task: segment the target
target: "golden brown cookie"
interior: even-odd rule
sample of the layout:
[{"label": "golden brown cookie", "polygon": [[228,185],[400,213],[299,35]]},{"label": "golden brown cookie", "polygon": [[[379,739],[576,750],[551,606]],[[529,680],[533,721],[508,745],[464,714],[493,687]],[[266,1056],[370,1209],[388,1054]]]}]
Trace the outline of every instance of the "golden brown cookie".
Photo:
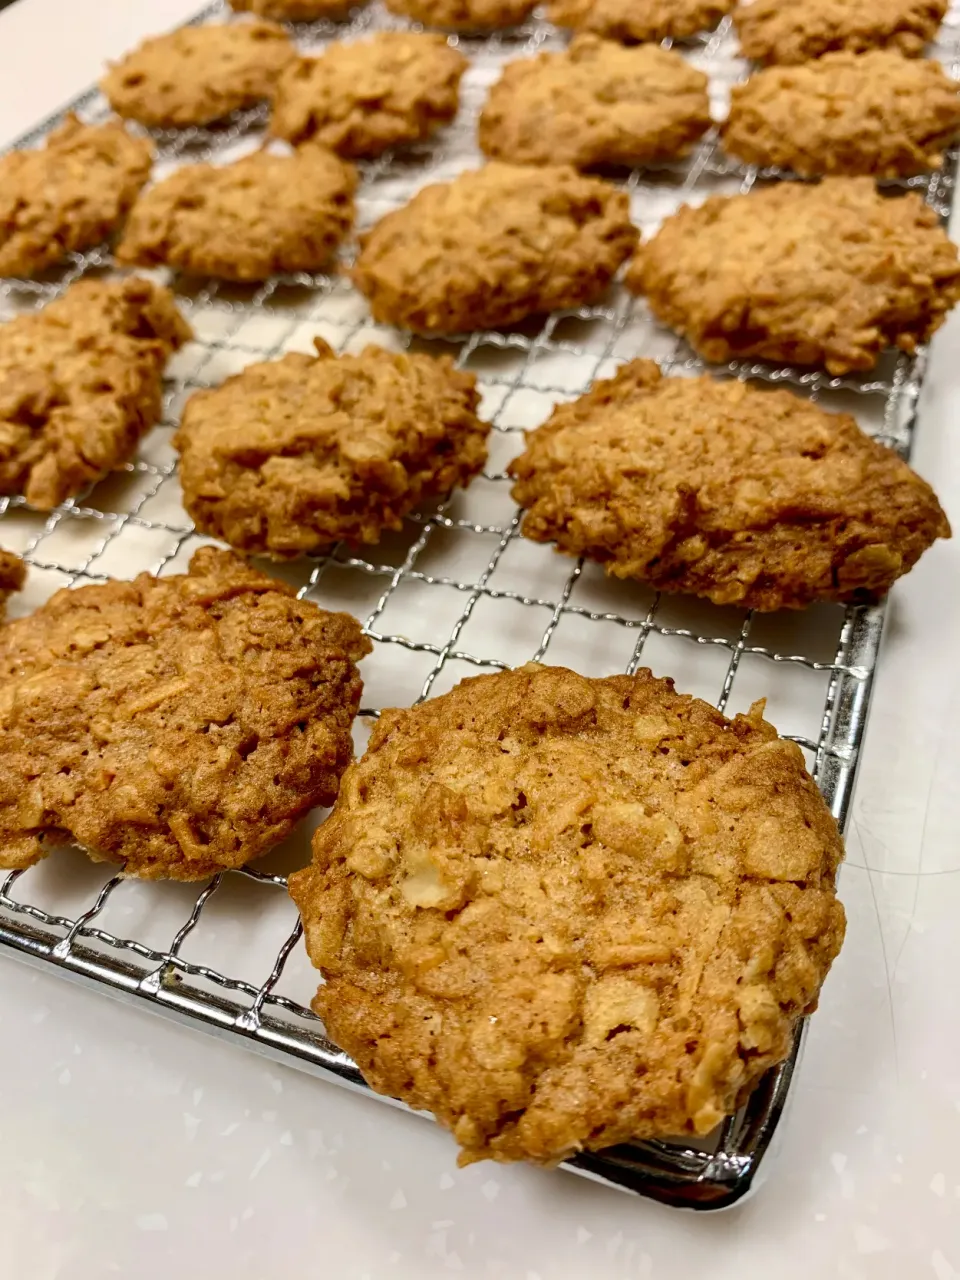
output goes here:
[{"label": "golden brown cookie", "polygon": [[854,52],[877,48],[890,48],[912,57],[921,56],[925,45],[933,40],[948,8],[947,0],[751,0],[736,7],[734,18],[744,56],[762,63],[799,64],[832,51],[844,50]]},{"label": "golden brown cookie", "polygon": [[704,596],[717,604],[764,610],[803,607],[817,600],[862,602],[882,595],[938,537],[950,537],[950,525],[931,488],[892,451],[864,434],[850,415],[828,413],[798,395],[709,378],[663,377],[654,362],[637,359],[572,403],[558,405],[545,425],[527,434],[526,451],[510,463],[514,499],[527,510],[522,532],[534,541],[554,542],[563,553],[598,560],[612,576],[642,580],[662,591]]},{"label": "golden brown cookie", "polygon": [[387,9],[393,13],[426,25],[457,31],[489,31],[517,26],[528,18],[538,0],[385,0]]},{"label": "golden brown cookie", "polygon": [[596,34],[626,43],[655,42],[665,39],[686,39],[702,31],[712,30],[734,7],[735,0],[551,0],[548,9],[549,20],[559,26]]},{"label": "golden brown cookie", "polygon": [[600,297],[637,241],[637,232],[630,222],[628,195],[599,179],[584,177],[568,166],[529,168],[492,161],[481,169],[460,174],[453,182],[426,186],[404,207],[388,214],[361,238],[362,250],[351,273],[355,284],[368,297],[375,320],[424,332],[450,333],[510,326],[531,315],[594,302]]},{"label": "golden brown cookie", "polygon": [[247,566],[231,553],[205,546],[193,556],[188,574],[120,581],[59,591],[35,613],[0,628],[0,868],[28,867],[60,844],[76,841],[95,859],[121,863],[128,875],[193,881],[249,862],[285,838],[308,809],[332,803],[352,751],[350,728],[359,704],[362,683],[354,663],[371,649],[354,618],[297,599],[293,589]]},{"label": "golden brown cookie", "polygon": [[48,510],[132,457],[139,439],[158,419],[161,407],[161,379],[167,357],[192,335],[189,327],[180,316],[169,291],[146,280],[131,279],[77,282],[40,312],[22,315],[0,326],[0,494],[23,493],[32,506]]},{"label": "golden brown cookie", "polygon": [[132,137],[118,120],[99,126],[85,125],[71,112],[47,138],[42,149],[11,152],[0,158],[0,275],[30,277],[63,260],[68,255],[102,243],[117,229],[150,173],[154,151],[148,139]]},{"label": "golden brown cookie", "polygon": [[684,156],[711,125],[707,77],[689,65],[678,53],[649,44],[628,48],[592,35],[576,36],[566,51],[541,53],[532,58],[510,61],[490,93],[479,120],[479,145],[488,156],[522,164],[568,163],[581,170],[606,165],[640,165]]},{"label": "golden brown cookie", "polygon": [[207,124],[270,97],[280,72],[297,55],[282,27],[261,20],[220,25],[189,26],[147,40],[109,69],[99,86],[117,113],[151,127],[172,127]]},{"label": "golden brown cookie", "polygon": [[729,116],[722,128],[723,145],[729,154],[751,165],[786,168],[808,178],[822,174],[865,174],[880,178],[911,176],[941,166],[943,150],[952,142],[960,125],[960,92],[938,62],[880,49],[862,53],[838,52],[799,66],[772,67],[756,72],[746,83],[733,86]]},{"label": "golden brown cookie", "polygon": [[277,156],[261,151],[223,167],[200,163],[183,167],[142,195],[133,208],[123,237],[115,253],[119,262],[144,266],[165,265],[188,274],[207,275],[238,281],[259,281],[280,273],[315,272],[324,269],[353,224],[356,170],[322,147],[311,145],[290,156]]},{"label": "golden brown cookie", "polygon": [[425,499],[444,495],[477,474],[485,461],[489,425],[476,418],[478,397],[473,376],[455,369],[450,358],[394,353],[370,345],[359,355],[336,356],[329,346],[317,339],[317,357],[293,352],[276,361],[254,364],[213,390],[198,392],[188,401],[174,444],[181,454],[180,475],[186,508],[201,531],[223,539],[241,551],[284,557],[316,551],[340,540],[375,544],[385,529],[401,529],[403,517]]},{"label": "golden brown cookie", "polygon": [[0,548],[0,623],[4,617],[6,602],[9,596],[22,588],[26,578],[26,567],[23,561],[13,553]]},{"label": "golden brown cookie", "polygon": [[361,7],[367,0],[230,0],[231,7],[238,12],[250,12],[264,19],[283,22],[309,22],[324,19],[338,19],[346,16],[351,9]]},{"label": "golden brown cookie", "polygon": [[461,1144],[460,1164],[484,1158],[555,1163],[576,1153],[643,1138],[706,1133],[736,1109],[763,1072],[787,1054],[797,1018],[815,1008],[819,989],[843,939],[844,917],[833,886],[843,847],[834,821],[804,766],[801,751],[762,720],[762,703],[732,721],[648,672],[590,680],[567,669],[531,666],[465,681],[449,693],[408,710],[384,711],[363,759],[346,772],[335,811],[314,837],[314,865],[292,875],[289,888],[301,912],[309,955],[326,980],[312,1003],[334,1041],[354,1058],[371,1088],[435,1114]]},{"label": "golden brown cookie", "polygon": [[834,375],[872,368],[883,348],[893,345],[911,353],[934,334],[960,297],[958,251],[939,224],[936,213],[915,193],[885,199],[869,178],[832,177],[816,185],[784,183],[730,197],[711,196],[699,209],[683,205],[637,253],[626,274],[627,286],[646,296],[656,317],[683,335],[706,360],[719,363],[746,356],[798,365],[824,365]]},{"label": "golden brown cookie", "polygon": [[439,34],[387,31],[361,41],[332,43],[317,57],[300,58],[286,69],[279,81],[270,122],[270,132],[295,144],[312,139],[349,158],[371,157],[397,145],[424,140],[456,115],[460,82],[468,60]]}]

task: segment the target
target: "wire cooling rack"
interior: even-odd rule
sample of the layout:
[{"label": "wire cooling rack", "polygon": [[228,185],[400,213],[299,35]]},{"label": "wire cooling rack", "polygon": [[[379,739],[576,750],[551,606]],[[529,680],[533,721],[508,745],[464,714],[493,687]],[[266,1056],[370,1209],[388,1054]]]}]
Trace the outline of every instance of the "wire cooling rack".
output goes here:
[{"label": "wire cooling rack", "polygon": [[[364,300],[339,275],[278,277],[255,289],[171,280],[197,337],[170,364],[163,421],[142,443],[135,462],[46,516],[29,511],[19,498],[0,499],[0,544],[21,552],[31,567],[28,586],[10,612],[27,612],[58,588],[139,572],[178,573],[201,542],[183,509],[170,440],[186,396],[256,361],[311,347],[315,335],[348,352],[372,342],[454,354],[459,365],[478,374],[483,413],[493,424],[489,470],[466,490],[409,518],[402,532],[359,554],[341,545],[322,558],[269,568],[325,607],[348,609],[363,619],[375,651],[364,663],[365,695],[356,735],[359,750],[379,709],[438,694],[469,675],[542,659],[598,675],[648,666],[731,714],[766,696],[769,717],[800,746],[840,824],[848,814],[885,609],[817,606],[801,614],[759,615],[656,594],[521,539],[504,467],[522,447],[522,432],[631,357],[648,356],[673,373],[694,374],[703,366],[687,346],[654,324],[642,303],[615,287],[602,305],[554,315],[537,327],[427,342],[371,323]],[[71,850],[0,883],[0,947],[10,953],[345,1085],[365,1089],[354,1063],[331,1044],[307,1006],[316,984],[286,888],[286,873],[309,858],[309,824],[258,866],[219,875],[202,887],[127,881]],[[728,1206],[750,1190],[781,1116],[804,1035],[800,1028],[788,1061],[766,1075],[744,1108],[702,1146],[643,1142],[570,1161],[573,1171],[668,1202],[701,1209]],[[510,35],[459,42],[471,59],[458,120],[435,142],[363,166],[358,219],[361,228],[407,200],[419,187],[479,163],[474,143],[476,113],[504,61],[562,43],[555,29],[535,20]],[[914,359],[892,354],[867,378],[842,378],[757,364],[732,364],[718,374],[788,384],[826,406],[854,411],[862,426],[908,457],[926,359],[922,351]],[[710,135],[686,162],[622,176],[637,224],[647,233],[682,203],[783,176],[731,164]],[[222,128],[158,132],[158,174],[190,160],[226,161],[260,144],[265,113],[256,109],[235,116]],[[38,282],[0,281],[0,318],[43,305],[77,278],[113,267],[106,248],[72,258],[65,269]],[[728,23],[686,49],[691,62],[709,72],[717,116],[722,116],[730,86],[746,73]],[[374,4],[343,23],[293,28],[303,48],[399,24]],[[946,219],[953,205],[956,152],[940,174],[908,182]],[[960,4],[943,27],[938,54],[956,76],[960,59]],[[68,106],[90,121],[106,117],[108,108],[95,89]],[[14,144],[37,145],[62,112]],[[195,20],[231,20],[218,3]]]}]

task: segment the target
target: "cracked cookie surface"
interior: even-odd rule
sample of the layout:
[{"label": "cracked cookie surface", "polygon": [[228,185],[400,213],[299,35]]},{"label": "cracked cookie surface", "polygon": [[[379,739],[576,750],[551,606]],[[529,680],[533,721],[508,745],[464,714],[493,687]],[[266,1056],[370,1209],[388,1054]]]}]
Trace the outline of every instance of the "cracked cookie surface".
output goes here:
[{"label": "cracked cookie surface", "polygon": [[843,50],[855,52],[876,48],[890,48],[912,57],[921,56],[926,44],[933,40],[947,11],[948,0],[804,0],[751,0],[750,4],[740,4],[733,13],[743,55],[760,63],[798,64],[834,51]]},{"label": "cracked cookie surface", "polygon": [[464,173],[451,182],[426,186],[405,206],[384,216],[361,240],[361,251],[351,274],[356,286],[368,297],[375,320],[425,332],[450,333],[512,325],[531,315],[594,302],[601,296],[638,239],[630,220],[628,196],[608,183],[581,175],[569,166],[523,167],[492,161],[479,170]]},{"label": "cracked cookie surface", "polygon": [[359,354],[336,357],[328,345],[317,339],[317,357],[293,352],[276,361],[254,364],[213,390],[198,392],[188,402],[174,443],[181,453],[180,474],[186,508],[201,531],[223,539],[239,550],[283,557],[318,551],[342,539],[375,544],[384,530],[402,528],[402,518],[424,500],[468,483],[484,464],[489,426],[475,416],[479,398],[473,376],[453,368],[452,358],[392,352],[370,345]]},{"label": "cracked cookie surface", "polygon": [[371,648],[355,619],[297,599],[294,590],[249,567],[232,553],[205,546],[194,555],[188,573],[61,590],[37,611],[0,629],[0,868],[27,867],[62,843],[77,842],[95,859],[122,863],[126,874],[147,878],[200,879],[258,857],[287,836],[309,808],[332,803],[352,751],[351,728],[362,686],[355,664]]},{"label": "cracked cookie surface", "polygon": [[459,82],[469,62],[440,35],[389,31],[359,41],[331,43],[319,56],[299,58],[285,70],[279,81],[270,122],[271,133],[295,144],[312,139],[349,158],[373,157],[392,147],[424,140],[456,115],[459,98]]},{"label": "cracked cookie surface", "polygon": [[66,256],[101,244],[118,228],[150,173],[154,152],[150,140],[133,137],[118,120],[101,125],[85,125],[71,112],[38,149],[13,151],[0,158],[0,275],[30,277],[62,261]]},{"label": "cracked cookie surface", "polygon": [[0,494],[24,494],[30,505],[49,510],[130,459],[142,434],[156,423],[161,409],[161,378],[168,357],[192,336],[167,289],[140,278],[78,282],[39,312],[22,315],[0,326]]},{"label": "cracked cookie surface", "polygon": [[649,44],[628,48],[592,35],[576,36],[566,51],[540,54],[508,63],[489,95],[478,124],[481,149],[491,157],[522,164],[569,163],[580,170],[603,165],[632,166],[684,156],[711,125],[707,77],[689,65],[678,53]]},{"label": "cracked cookie surface", "polygon": [[221,167],[208,164],[188,164],[145,192],[134,206],[115,256],[120,262],[148,267],[165,265],[188,274],[216,276],[227,280],[257,282],[279,273],[316,272],[325,268],[352,226],[357,175],[353,167],[318,145],[310,145],[287,157],[262,151]]},{"label": "cracked cookie surface", "polygon": [[820,986],[843,938],[844,916],[833,887],[842,847],[836,825],[805,767],[801,751],[762,720],[762,703],[732,720],[647,672],[591,680],[566,669],[532,666],[464,681],[449,693],[409,709],[384,711],[362,760],[346,771],[335,811],[314,837],[313,865],[291,876],[290,891],[302,914],[308,953],[325,980],[312,1004],[333,1040],[353,1057],[372,1088],[434,1114],[458,1139],[461,1164],[485,1158],[553,1164],[576,1153],[636,1139],[706,1133],[738,1107],[763,1071],[787,1055],[797,1018],[815,1007]]},{"label": "cracked cookie surface", "polygon": [[273,23],[251,21],[216,25],[188,26],[147,40],[109,68],[99,87],[118,114],[151,127],[178,127],[209,124],[239,109],[250,107],[271,96],[280,71],[297,55],[283,28]]},{"label": "cracked cookie surface", "polygon": [[955,139],[960,121],[960,95],[956,84],[934,60],[906,57],[887,49],[861,53],[837,52],[799,66],[773,66],[757,72],[745,83],[733,86],[729,116],[720,130],[724,148],[731,155],[751,165],[784,167],[806,178],[826,174],[870,175],[879,178],[906,177],[941,167],[944,150]]},{"label": "cracked cookie surface", "polygon": [[510,464],[514,499],[527,510],[522,533],[535,541],[554,542],[565,554],[594,558],[616,577],[639,579],[659,590],[704,596],[717,604],[762,610],[803,607],[817,600],[864,602],[882,595],[938,537],[950,537],[950,526],[930,486],[890,449],[869,438],[850,415],[829,413],[791,392],[761,390],[738,381],[662,376],[654,362],[637,359],[572,403],[559,405],[545,425],[528,433],[525,452]]},{"label": "cracked cookie surface", "polygon": [[833,375],[872,368],[885,347],[896,346],[910,354],[933,335],[960,297],[960,271],[957,249],[940,225],[937,214],[915,193],[885,199],[867,177],[830,177],[815,185],[781,183],[732,197],[711,196],[699,207],[682,206],[637,253],[625,274],[628,287],[646,296],[655,317],[682,334],[707,361],[721,363],[745,356],[798,365],[824,365]]}]

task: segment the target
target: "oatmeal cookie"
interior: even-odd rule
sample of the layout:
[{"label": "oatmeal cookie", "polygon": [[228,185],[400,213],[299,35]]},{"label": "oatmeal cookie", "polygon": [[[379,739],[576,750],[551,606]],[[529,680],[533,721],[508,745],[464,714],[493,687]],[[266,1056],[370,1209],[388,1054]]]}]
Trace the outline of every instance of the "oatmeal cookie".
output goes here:
[{"label": "oatmeal cookie", "polygon": [[711,125],[707,77],[689,65],[678,53],[649,44],[628,48],[592,35],[576,36],[566,51],[541,53],[532,58],[510,61],[490,93],[479,120],[479,145],[487,155],[516,163],[542,165],[561,162],[582,169],[605,165],[639,165],[684,156]]},{"label": "oatmeal cookie", "polygon": [[99,245],[117,229],[150,174],[154,151],[149,140],[132,137],[118,120],[101,125],[85,125],[71,112],[40,149],[14,151],[0,158],[0,275],[30,277],[62,261],[67,255]]},{"label": "oatmeal cookie", "polygon": [[31,506],[48,510],[130,459],[142,434],[156,423],[161,410],[161,378],[168,356],[192,336],[169,291],[144,279],[78,281],[40,312],[21,315],[0,327],[0,494],[23,493]]},{"label": "oatmeal cookie", "polygon": [[243,552],[285,557],[316,551],[340,540],[375,544],[384,529],[401,529],[403,517],[424,499],[443,495],[477,475],[485,460],[489,425],[476,418],[478,397],[473,376],[455,369],[450,357],[394,353],[370,345],[359,355],[336,356],[328,345],[317,339],[317,357],[293,352],[276,361],[254,364],[213,390],[197,392],[188,402],[174,444],[181,454],[180,475],[186,507],[200,530],[224,540]]},{"label": "oatmeal cookie", "polygon": [[6,602],[9,596],[22,588],[26,578],[26,567],[23,561],[13,553],[0,548],[0,621],[3,620]]},{"label": "oatmeal cookie", "polygon": [[209,124],[239,109],[250,107],[271,96],[280,72],[297,54],[282,27],[262,20],[221,25],[189,26],[147,40],[110,68],[99,86],[117,114],[151,127],[174,127]]},{"label": "oatmeal cookie", "polygon": [[449,693],[408,710],[384,711],[363,759],[346,772],[335,811],[314,837],[314,865],[292,875],[289,888],[301,912],[309,955],[326,980],[312,1003],[334,1041],[354,1058],[371,1088],[435,1114],[460,1143],[462,1165],[484,1158],[553,1164],[578,1152],[643,1138],[706,1133],[737,1107],[761,1074],[787,1054],[797,1018],[815,1008],[820,987],[842,940],[845,920],[833,886],[842,848],[836,825],[805,767],[801,752],[762,719],[762,703],[732,720],[648,672],[591,680],[566,669],[531,666],[465,681]]},{"label": "oatmeal cookie", "polygon": [[953,141],[960,126],[960,93],[937,61],[907,58],[886,49],[863,53],[835,53],[799,66],[770,67],[753,75],[746,83],[733,87],[729,116],[722,128],[723,145],[729,154],[751,165],[782,167],[807,177],[823,174],[871,175],[878,178],[905,177],[940,167],[943,150]]},{"label": "oatmeal cookie", "polygon": [[547,423],[527,435],[527,450],[509,465],[515,500],[527,510],[522,533],[535,541],[554,542],[563,553],[597,560],[614,576],[643,580],[659,590],[704,596],[716,604],[763,610],[803,607],[816,600],[863,601],[882,595],[938,537],[950,537],[950,525],[931,488],[892,451],[864,434],[850,415],[829,413],[791,392],[760,390],[737,381],[663,376],[654,362],[637,359],[572,403],[558,405]]},{"label": "oatmeal cookie", "polygon": [[320,56],[300,58],[286,69],[279,81],[270,122],[270,132],[295,144],[312,139],[349,158],[372,157],[398,145],[424,140],[457,114],[460,80],[467,66],[467,59],[440,35],[389,31],[353,43],[339,42],[329,45]]},{"label": "oatmeal cookie", "polygon": [[358,288],[367,295],[375,320],[423,332],[450,333],[512,325],[531,315],[597,301],[638,239],[630,220],[628,195],[599,179],[584,177],[568,166],[522,167],[492,161],[479,170],[462,173],[452,182],[426,186],[404,207],[388,214],[361,238],[361,252],[351,273]]},{"label": "oatmeal cookie", "polygon": [[290,156],[277,156],[261,151],[223,167],[206,164],[186,165],[143,194],[135,205],[115,255],[120,262],[145,266],[165,265],[188,274],[207,275],[235,281],[258,282],[278,273],[317,272],[328,266],[336,249],[352,227],[357,171],[322,147],[311,145]]},{"label": "oatmeal cookie", "polygon": [[387,9],[393,13],[426,25],[457,31],[489,31],[517,26],[527,19],[538,0],[385,0]]},{"label": "oatmeal cookie", "polygon": [[293,589],[250,568],[230,552],[206,547],[194,554],[188,574],[117,581],[58,592],[34,614],[0,628],[0,868],[27,867],[62,843],[77,842],[95,859],[122,863],[127,874],[148,878],[201,879],[225,868],[242,866],[285,838],[308,809],[332,803],[352,751],[350,727],[359,704],[361,681],[354,663],[371,649],[354,618],[297,599]]},{"label": "oatmeal cookie", "polygon": [[734,7],[735,0],[551,0],[548,9],[548,18],[558,26],[592,33],[625,43],[657,42],[665,39],[687,39],[701,31],[712,30]]},{"label": "oatmeal cookie", "polygon": [[833,375],[872,368],[882,350],[891,344],[911,353],[934,333],[960,297],[960,271],[957,249],[940,226],[935,212],[915,193],[884,199],[869,178],[831,177],[814,186],[786,182],[733,197],[711,197],[699,208],[685,206],[665,221],[657,234],[639,249],[626,274],[627,286],[646,296],[655,316],[684,336],[707,361],[721,363],[743,356],[801,365],[824,365]]},{"label": "oatmeal cookie", "polygon": [[734,17],[743,55],[758,62],[770,64],[800,64],[832,51],[844,50],[854,52],[890,47],[911,58],[922,55],[925,45],[934,39],[948,8],[947,0],[779,0],[751,0],[736,7]]},{"label": "oatmeal cookie", "polygon": [[353,8],[360,8],[368,0],[229,0],[232,8],[239,12],[250,12],[264,19],[281,22],[310,22],[322,19],[330,19],[334,20],[345,17]]}]

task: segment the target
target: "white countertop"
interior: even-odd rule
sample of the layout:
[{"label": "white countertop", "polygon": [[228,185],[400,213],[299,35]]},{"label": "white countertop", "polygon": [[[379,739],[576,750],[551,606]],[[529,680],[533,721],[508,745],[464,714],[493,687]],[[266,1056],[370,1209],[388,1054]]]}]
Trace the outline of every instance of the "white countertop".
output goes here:
[{"label": "white countertop", "polygon": [[[727,1215],[686,1216],[560,1173],[485,1164],[457,1171],[452,1141],[435,1127],[0,957],[0,1280],[98,1280],[114,1274],[136,1280],[248,1280],[313,1275],[339,1280],[427,1280],[452,1273],[523,1280],[729,1280],[792,1279],[957,1280],[960,1270],[960,688],[955,648],[960,634],[960,542],[938,545],[895,592],[840,886],[850,917],[848,938],[813,1023],[778,1157],[758,1195]],[[24,130],[94,80],[104,58],[194,13],[198,0],[20,0],[0,15],[0,142]],[[960,526],[960,321],[959,312],[936,340],[914,465],[935,484],[956,528]]]}]

